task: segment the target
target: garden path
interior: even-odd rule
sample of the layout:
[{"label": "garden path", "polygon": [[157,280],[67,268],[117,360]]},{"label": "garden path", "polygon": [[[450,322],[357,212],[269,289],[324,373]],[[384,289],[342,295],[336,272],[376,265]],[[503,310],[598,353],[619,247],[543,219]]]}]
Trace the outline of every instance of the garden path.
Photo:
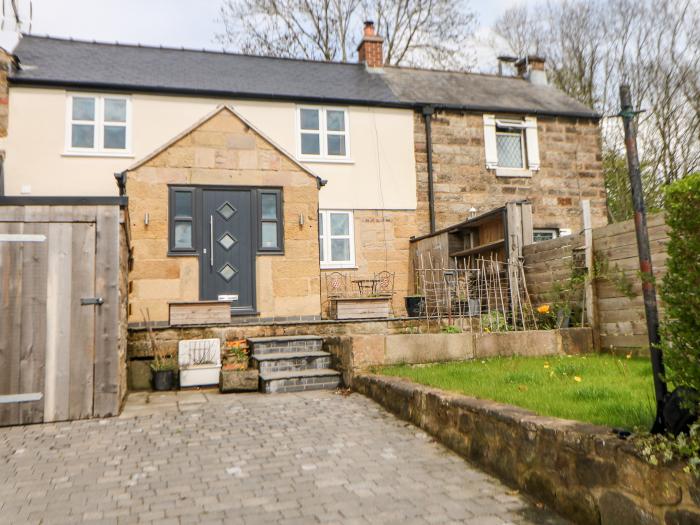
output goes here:
[{"label": "garden path", "polygon": [[326,391],[269,395],[256,394],[222,395],[211,392],[185,392],[162,394],[131,394],[120,418],[6,428],[0,429],[0,523],[70,523],[83,522],[116,523],[268,523],[291,524],[327,523],[474,524],[564,524],[563,520],[543,510],[475,468],[413,426],[394,417],[366,397]]}]

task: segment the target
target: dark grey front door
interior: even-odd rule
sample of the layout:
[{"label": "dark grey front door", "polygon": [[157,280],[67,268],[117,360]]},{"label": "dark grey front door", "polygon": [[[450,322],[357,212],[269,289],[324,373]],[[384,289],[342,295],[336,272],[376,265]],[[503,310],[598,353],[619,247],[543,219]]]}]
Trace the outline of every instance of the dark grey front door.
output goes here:
[{"label": "dark grey front door", "polygon": [[231,301],[233,314],[253,313],[255,309],[254,282],[255,283],[252,218],[252,190],[203,189],[203,207],[202,234],[203,246],[201,264],[201,300],[222,300]]}]

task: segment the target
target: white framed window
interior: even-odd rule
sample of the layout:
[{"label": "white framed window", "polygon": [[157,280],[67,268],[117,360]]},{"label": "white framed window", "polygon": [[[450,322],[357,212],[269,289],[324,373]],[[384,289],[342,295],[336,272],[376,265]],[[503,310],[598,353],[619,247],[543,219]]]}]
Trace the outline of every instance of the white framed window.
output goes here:
[{"label": "white framed window", "polygon": [[513,169],[526,169],[527,165],[527,156],[524,133],[522,127],[509,127],[508,124],[499,126],[497,123],[496,132],[496,137],[498,161],[498,167]]},{"label": "white framed window", "polygon": [[350,268],[355,267],[355,256],[353,215],[352,211],[322,210],[319,214],[319,232],[320,260],[321,268]]},{"label": "white framed window", "polygon": [[486,168],[495,171],[497,176],[529,177],[540,168],[539,149],[537,131],[537,121],[535,117],[513,118],[498,118],[494,115],[483,115],[484,123],[484,137]]},{"label": "white framed window", "polygon": [[558,237],[558,230],[553,228],[551,229],[533,229],[533,242],[537,243],[554,239]]},{"label": "white framed window", "polygon": [[116,95],[101,95],[77,93],[67,95],[66,135],[65,154],[72,155],[131,156],[131,101],[129,97]]},{"label": "white framed window", "polygon": [[329,107],[299,106],[297,113],[297,131],[298,143],[297,152],[299,160],[313,161],[336,162],[348,161],[350,157],[349,123],[347,110],[343,108]]},{"label": "white framed window", "polygon": [[571,235],[571,229],[559,228],[544,228],[540,229],[533,229],[533,242],[540,242],[550,240],[557,238]]}]

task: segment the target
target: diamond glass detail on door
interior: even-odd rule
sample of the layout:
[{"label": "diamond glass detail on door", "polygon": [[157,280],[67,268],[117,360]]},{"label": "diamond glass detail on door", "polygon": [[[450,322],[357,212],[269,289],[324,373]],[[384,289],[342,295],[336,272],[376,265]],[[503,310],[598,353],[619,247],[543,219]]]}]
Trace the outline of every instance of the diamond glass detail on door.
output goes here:
[{"label": "diamond glass detail on door", "polygon": [[228,250],[235,245],[238,241],[238,240],[227,232],[223,236],[218,239],[219,244],[225,249]]},{"label": "diamond glass detail on door", "polygon": [[237,211],[229,202],[226,202],[220,206],[217,211],[224,219],[228,221]]},{"label": "diamond glass detail on door", "polygon": [[229,264],[227,262],[218,272],[221,276],[223,278],[227,281],[229,281],[239,272]]}]

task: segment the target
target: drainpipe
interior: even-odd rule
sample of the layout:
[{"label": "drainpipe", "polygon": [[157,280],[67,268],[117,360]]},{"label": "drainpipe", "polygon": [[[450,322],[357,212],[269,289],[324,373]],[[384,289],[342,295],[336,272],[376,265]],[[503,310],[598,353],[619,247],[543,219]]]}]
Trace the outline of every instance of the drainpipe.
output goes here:
[{"label": "drainpipe", "polygon": [[435,220],[434,197],[434,180],[433,169],[432,146],[432,126],[431,128],[432,117],[434,110],[433,106],[427,105],[428,106],[423,106],[422,111],[425,121],[426,144],[427,158],[428,186],[428,199],[429,211],[430,233],[434,233],[436,229]]}]

